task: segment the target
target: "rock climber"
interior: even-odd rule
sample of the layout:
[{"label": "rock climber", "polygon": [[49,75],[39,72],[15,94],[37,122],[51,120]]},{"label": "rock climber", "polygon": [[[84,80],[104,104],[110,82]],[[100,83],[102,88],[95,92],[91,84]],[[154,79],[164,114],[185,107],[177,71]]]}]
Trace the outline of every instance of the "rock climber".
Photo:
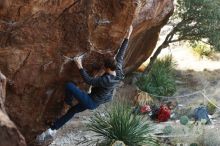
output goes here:
[{"label": "rock climber", "polygon": [[[96,77],[91,77],[82,66],[82,57],[76,57],[74,60],[79,70],[82,77],[87,84],[92,86],[91,93],[85,93],[87,92],[81,90],[73,83],[67,83],[65,90],[66,95],[65,100],[66,104],[68,104],[72,107],[67,111],[68,112],[54,122],[50,128],[37,137],[37,142],[40,143],[44,143],[44,142],[49,140],[51,141],[55,135],[57,129],[58,130],[59,129],[66,123],[77,113],[82,112],[87,109],[91,110],[96,109],[99,105],[103,104],[112,100],[113,92],[114,90],[120,82],[124,77],[123,71],[122,69],[124,57],[126,50],[128,46],[128,41],[132,32],[133,28],[131,25],[122,44],[115,58],[106,58],[104,61],[104,66],[105,72],[102,76]],[[74,98],[78,101],[78,104],[72,106],[72,102]]]}]

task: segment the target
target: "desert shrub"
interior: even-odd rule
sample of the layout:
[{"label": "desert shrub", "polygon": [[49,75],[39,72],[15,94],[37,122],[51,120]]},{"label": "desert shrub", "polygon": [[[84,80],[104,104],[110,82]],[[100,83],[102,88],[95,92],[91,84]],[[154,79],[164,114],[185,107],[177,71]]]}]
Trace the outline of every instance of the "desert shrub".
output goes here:
[{"label": "desert shrub", "polygon": [[[208,113],[211,115],[213,115],[215,112],[217,108],[215,107],[217,106],[215,106],[217,104],[216,100],[211,100],[211,102],[208,102],[207,107]],[[213,103],[216,104],[214,105],[213,106]]]},{"label": "desert shrub", "polygon": [[153,103],[153,99],[148,93],[141,91],[140,90],[134,98],[135,99],[134,102],[135,105],[140,106],[147,105],[145,104],[149,105]]},{"label": "desert shrub", "polygon": [[186,116],[182,116],[180,119],[180,123],[183,125],[187,125],[188,121],[189,123],[189,118]]},{"label": "desert shrub", "polygon": [[176,85],[173,71],[174,71],[175,64],[173,60],[171,55],[168,55],[161,59],[158,59],[153,66],[153,67],[149,73],[149,74],[141,76],[137,83],[136,83],[140,90],[147,92],[151,94],[162,96],[170,96],[174,94],[176,90]]},{"label": "desert shrub", "polygon": [[132,114],[132,109],[126,104],[118,102],[115,102],[111,105],[107,107],[104,111],[95,113],[94,116],[92,116],[88,125],[88,129],[96,133],[98,137],[99,136],[102,137],[104,141],[109,142],[105,146],[109,145],[115,141],[123,141],[126,145],[131,146],[138,146],[147,144],[148,145],[155,146],[153,145],[158,145],[158,143],[157,139],[153,137],[150,133],[153,132],[152,126],[150,124],[143,116],[139,116],[135,114]]},{"label": "desert shrub", "polygon": [[205,56],[206,57],[210,57],[211,56],[213,52],[210,46],[203,43],[197,43],[199,42],[192,44],[193,52],[199,56],[201,58]]},{"label": "desert shrub", "polygon": [[190,146],[198,146],[198,144],[197,143],[194,143],[190,144]]}]

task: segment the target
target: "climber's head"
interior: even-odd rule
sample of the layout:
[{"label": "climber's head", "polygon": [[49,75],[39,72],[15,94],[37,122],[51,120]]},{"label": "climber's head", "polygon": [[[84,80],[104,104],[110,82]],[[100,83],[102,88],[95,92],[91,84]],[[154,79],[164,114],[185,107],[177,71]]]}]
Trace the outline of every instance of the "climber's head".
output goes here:
[{"label": "climber's head", "polygon": [[104,66],[106,71],[110,70],[111,71],[115,71],[116,69],[116,64],[117,66],[116,60],[112,57],[106,57],[108,58],[104,59]]}]

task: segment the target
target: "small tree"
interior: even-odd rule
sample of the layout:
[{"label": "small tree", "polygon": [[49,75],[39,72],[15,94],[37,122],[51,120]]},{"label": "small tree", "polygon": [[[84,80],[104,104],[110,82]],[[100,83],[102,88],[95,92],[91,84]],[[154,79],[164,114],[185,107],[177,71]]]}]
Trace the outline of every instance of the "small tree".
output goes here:
[{"label": "small tree", "polygon": [[188,42],[193,43],[196,41],[201,41],[208,44],[212,46],[212,48],[216,50],[220,50],[220,1],[218,0],[177,0],[176,8],[174,14],[171,18],[169,24],[173,25],[171,30],[167,35],[165,39],[162,44],[158,47],[153,55],[150,59],[150,62],[144,72],[146,74],[148,74],[152,67],[157,57],[160,53],[162,49],[167,47],[171,43],[177,42],[180,41],[190,41]]}]

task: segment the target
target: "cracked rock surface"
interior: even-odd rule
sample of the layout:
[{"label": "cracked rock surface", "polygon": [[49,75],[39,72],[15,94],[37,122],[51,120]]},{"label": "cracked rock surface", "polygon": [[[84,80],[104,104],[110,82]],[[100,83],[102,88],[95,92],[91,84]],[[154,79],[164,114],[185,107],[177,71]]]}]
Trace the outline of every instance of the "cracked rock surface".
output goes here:
[{"label": "cracked rock surface", "polygon": [[150,56],[157,42],[160,30],[166,23],[173,11],[173,0],[78,0],[3,0],[0,4],[0,69],[8,78],[7,96],[5,100],[5,105],[7,113],[26,139],[27,143],[31,145],[35,136],[47,128],[48,124],[58,117],[61,113],[62,108],[63,86],[68,81],[74,81],[83,89],[89,88],[84,84],[74,63],[67,61],[64,56],[72,57],[86,52],[83,64],[86,69],[92,74],[95,66],[102,66],[101,62],[107,56],[114,56],[124,37],[129,26],[133,24],[134,30],[130,40],[125,62],[125,71],[130,72],[134,70]]}]

